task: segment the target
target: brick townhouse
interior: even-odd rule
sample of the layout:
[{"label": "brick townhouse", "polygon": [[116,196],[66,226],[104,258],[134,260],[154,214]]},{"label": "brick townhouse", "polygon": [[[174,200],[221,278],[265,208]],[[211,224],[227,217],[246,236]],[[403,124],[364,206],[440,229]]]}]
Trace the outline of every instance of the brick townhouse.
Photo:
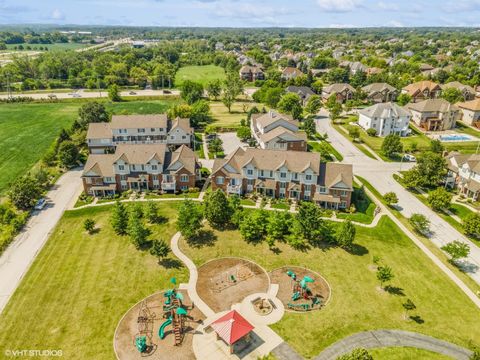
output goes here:
[{"label": "brick townhouse", "polygon": [[245,149],[239,148],[224,159],[215,159],[211,176],[212,190],[219,188],[229,194],[243,195],[254,192],[277,198],[287,198],[313,201],[322,207],[333,209],[345,209],[350,207],[353,189],[352,185],[353,181],[352,165],[322,162],[320,154],[308,152],[273,150],[249,148]]},{"label": "brick townhouse", "polygon": [[184,191],[194,187],[200,173],[200,166],[194,153],[189,147],[182,145],[174,151],[170,150],[166,144],[118,144],[113,154],[91,154],[88,159],[82,175],[84,190],[86,194],[97,196],[107,196],[131,189],[136,191],[153,190],[164,192],[173,192]]}]

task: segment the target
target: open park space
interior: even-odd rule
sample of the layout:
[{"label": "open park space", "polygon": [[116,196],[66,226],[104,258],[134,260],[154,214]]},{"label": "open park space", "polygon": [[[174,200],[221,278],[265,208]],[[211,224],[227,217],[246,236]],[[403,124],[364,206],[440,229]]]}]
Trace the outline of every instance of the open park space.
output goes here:
[{"label": "open park space", "polygon": [[214,65],[205,65],[201,66],[194,65],[183,67],[178,70],[175,77],[175,87],[181,86],[183,82],[187,80],[192,81],[198,82],[205,86],[209,82],[216,80],[223,80],[226,78],[225,71],[222,67]]}]

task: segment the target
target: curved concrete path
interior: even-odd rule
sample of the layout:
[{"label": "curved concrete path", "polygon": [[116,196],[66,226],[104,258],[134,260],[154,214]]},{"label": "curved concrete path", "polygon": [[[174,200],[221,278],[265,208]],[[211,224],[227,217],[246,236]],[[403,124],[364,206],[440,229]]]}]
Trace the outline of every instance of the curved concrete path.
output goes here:
[{"label": "curved concrete path", "polygon": [[398,330],[377,330],[373,331],[367,331],[354,334],[339,341],[328,347],[313,359],[316,360],[333,360],[342,355],[350,352],[356,348],[363,348],[367,349],[387,347],[410,347],[422,349],[445,355],[457,360],[468,360],[472,353],[471,351],[451,343],[418,333]]}]

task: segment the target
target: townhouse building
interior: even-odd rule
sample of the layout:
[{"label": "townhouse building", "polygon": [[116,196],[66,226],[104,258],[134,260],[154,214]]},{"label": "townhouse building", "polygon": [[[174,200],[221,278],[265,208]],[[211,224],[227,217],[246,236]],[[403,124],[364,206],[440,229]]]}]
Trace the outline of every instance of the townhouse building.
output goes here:
[{"label": "townhouse building", "polygon": [[452,81],[441,86],[443,90],[447,89],[452,88],[456,89],[460,91],[464,99],[464,101],[469,101],[474,100],[476,96],[476,92],[474,88],[468,85],[465,85],[457,81]]},{"label": "townhouse building", "polygon": [[299,130],[299,124],[298,120],[294,120],[291,116],[283,114],[271,110],[267,113],[252,114],[250,124],[251,132],[258,144],[260,148],[265,149],[288,150],[303,151],[307,151],[307,137],[305,132]]},{"label": "townhouse building", "polygon": [[480,98],[476,98],[475,100],[457,103],[456,105],[461,111],[461,120],[466,124],[480,128]]},{"label": "townhouse building", "polygon": [[91,154],[101,154],[115,152],[115,147],[121,144],[166,144],[172,149],[182,145],[191,146],[194,135],[193,129],[190,125],[190,119],[177,118],[173,120],[169,120],[166,114],[154,114],[152,115],[113,115],[111,121],[107,123],[90,123],[88,129],[86,138],[88,147]]},{"label": "townhouse building", "polygon": [[456,153],[448,156],[447,161],[448,172],[446,178],[446,186],[453,188],[458,188],[461,194],[477,202],[480,194],[480,154],[460,154]]},{"label": "townhouse building", "polygon": [[387,103],[379,103],[361,110],[359,110],[359,118],[358,123],[364,130],[375,129],[377,135],[382,137],[390,134],[394,134],[402,136],[406,136],[408,133],[411,115],[407,110],[394,103],[391,102]]},{"label": "townhouse building", "polygon": [[350,207],[353,188],[353,180],[352,165],[336,163],[324,163],[318,153],[247,148],[246,150],[239,148],[224,159],[215,159],[211,177],[212,189],[221,189],[228,194],[244,195],[255,192],[275,198],[285,198],[297,200],[313,201],[323,208],[334,209],[345,209]]}]

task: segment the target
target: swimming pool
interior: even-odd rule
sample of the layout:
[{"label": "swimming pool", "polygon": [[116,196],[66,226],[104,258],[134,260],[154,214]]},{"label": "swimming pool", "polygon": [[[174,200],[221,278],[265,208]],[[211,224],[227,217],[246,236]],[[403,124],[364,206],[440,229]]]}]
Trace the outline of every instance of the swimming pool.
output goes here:
[{"label": "swimming pool", "polygon": [[456,142],[467,141],[471,141],[475,140],[472,136],[464,134],[450,134],[448,135],[440,135],[439,138],[440,141],[449,142]]}]

